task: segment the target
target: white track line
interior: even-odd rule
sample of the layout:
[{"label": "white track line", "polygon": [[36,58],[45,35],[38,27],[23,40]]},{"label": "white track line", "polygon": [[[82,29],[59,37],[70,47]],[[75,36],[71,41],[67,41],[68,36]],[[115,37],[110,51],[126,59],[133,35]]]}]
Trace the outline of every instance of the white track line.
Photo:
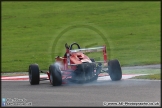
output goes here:
[{"label": "white track line", "polygon": [[[2,81],[29,81],[29,76],[9,76],[11,77],[7,76],[9,77],[5,76],[4,78],[2,75],[1,80]],[[148,74],[125,74],[127,75],[122,75],[122,79],[127,79],[137,76],[146,75]],[[107,75],[105,76],[101,76],[97,79],[100,80],[112,80],[109,78],[111,77]],[[47,78],[47,75],[40,75],[40,78]]]}]

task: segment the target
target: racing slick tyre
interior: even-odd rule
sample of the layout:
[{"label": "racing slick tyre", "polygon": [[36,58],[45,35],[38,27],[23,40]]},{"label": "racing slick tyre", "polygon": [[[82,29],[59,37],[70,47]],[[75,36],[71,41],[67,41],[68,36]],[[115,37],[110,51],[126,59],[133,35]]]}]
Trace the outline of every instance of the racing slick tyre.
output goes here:
[{"label": "racing slick tyre", "polygon": [[121,67],[119,61],[115,59],[116,60],[112,60],[108,62],[108,74],[109,74],[112,81],[116,81],[121,80],[122,76],[122,72]]},{"label": "racing slick tyre", "polygon": [[50,65],[49,69],[50,77],[50,81],[53,86],[60,86],[62,83],[62,77],[60,68],[58,64],[53,64],[51,65]]},{"label": "racing slick tyre", "polygon": [[39,68],[38,64],[32,64],[30,65],[29,66],[29,73],[28,71],[29,77],[29,81],[31,85],[34,85],[39,84],[40,79],[40,75]]}]

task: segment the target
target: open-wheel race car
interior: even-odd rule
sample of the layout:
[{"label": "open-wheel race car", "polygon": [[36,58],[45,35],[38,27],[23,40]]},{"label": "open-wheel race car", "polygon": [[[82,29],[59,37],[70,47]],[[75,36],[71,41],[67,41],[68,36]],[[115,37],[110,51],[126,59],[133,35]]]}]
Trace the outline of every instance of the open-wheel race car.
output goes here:
[{"label": "open-wheel race car", "polygon": [[[50,83],[54,86],[58,86],[62,85],[63,81],[68,81],[76,83],[84,83],[96,80],[98,79],[98,77],[102,70],[102,65],[106,63],[107,63],[107,71],[103,70],[108,73],[112,81],[114,81],[121,80],[122,76],[122,72],[120,64],[118,60],[117,59],[111,60],[108,61],[107,56],[106,50],[106,46],[95,47],[91,48],[81,48],[78,43],[73,42],[69,47],[67,43],[65,45],[66,51],[63,57],[57,56],[55,59],[55,63],[51,64],[49,67],[49,71],[45,71],[39,70],[39,68],[38,64],[33,64],[29,65],[29,81],[31,85],[39,84],[40,81],[45,80],[50,80]],[[92,52],[102,52],[103,54],[103,61],[96,61],[92,58],[90,58],[85,54]],[[40,73],[44,73],[47,74],[47,78],[40,78]],[[73,47],[74,45],[78,47],[77,49],[73,49]]]}]

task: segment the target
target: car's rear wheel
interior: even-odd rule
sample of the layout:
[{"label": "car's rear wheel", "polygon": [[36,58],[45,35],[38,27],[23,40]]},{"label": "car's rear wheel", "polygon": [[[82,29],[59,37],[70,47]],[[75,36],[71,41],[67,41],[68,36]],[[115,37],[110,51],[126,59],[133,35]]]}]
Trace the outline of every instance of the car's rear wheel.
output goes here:
[{"label": "car's rear wheel", "polygon": [[51,65],[50,65],[49,69],[50,77],[50,81],[53,86],[60,86],[62,83],[62,77],[60,68],[58,64],[53,64]]},{"label": "car's rear wheel", "polygon": [[115,59],[116,60],[112,60],[108,62],[108,74],[109,74],[112,81],[114,81],[121,80],[122,76],[122,72],[121,67],[119,61]]},{"label": "car's rear wheel", "polygon": [[29,66],[29,73],[28,71],[29,77],[29,81],[31,85],[39,84],[40,78],[39,66],[36,64],[32,64],[30,65]]}]

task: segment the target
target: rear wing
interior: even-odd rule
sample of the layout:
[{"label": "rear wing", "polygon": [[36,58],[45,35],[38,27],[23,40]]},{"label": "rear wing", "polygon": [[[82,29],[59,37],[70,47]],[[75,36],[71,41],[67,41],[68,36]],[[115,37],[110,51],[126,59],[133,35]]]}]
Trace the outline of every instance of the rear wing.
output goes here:
[{"label": "rear wing", "polygon": [[106,46],[101,46],[99,47],[87,48],[79,49],[71,50],[67,50],[67,61],[68,65],[76,65],[74,64],[70,64],[70,54],[80,52],[84,53],[95,52],[101,52],[102,50],[103,54],[103,57],[104,61],[94,61],[97,62],[102,62],[107,63],[107,59]]},{"label": "rear wing", "polygon": [[80,49],[70,50],[70,53],[82,52],[83,53],[94,52],[98,52],[103,51],[104,47],[95,47],[93,48],[88,48]]}]

